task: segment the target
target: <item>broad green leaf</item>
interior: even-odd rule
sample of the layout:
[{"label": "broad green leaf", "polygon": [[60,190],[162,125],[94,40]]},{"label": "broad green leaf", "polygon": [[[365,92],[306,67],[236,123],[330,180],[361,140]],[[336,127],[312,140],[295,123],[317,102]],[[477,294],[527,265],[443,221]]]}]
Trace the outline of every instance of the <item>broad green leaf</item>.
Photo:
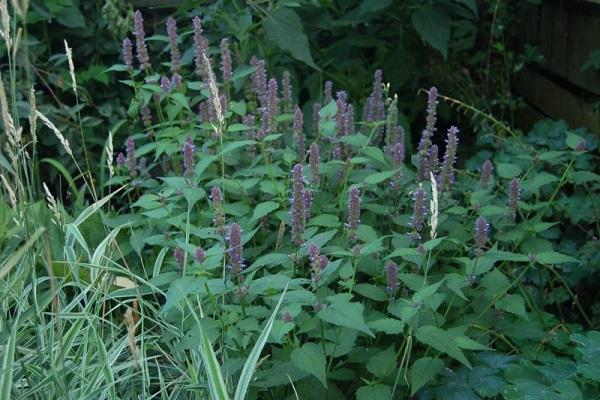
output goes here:
[{"label": "broad green leaf", "polygon": [[368,176],[363,180],[367,184],[374,185],[389,179],[395,175],[396,175],[397,171],[398,170],[393,170],[389,171],[385,171],[372,174]]},{"label": "broad green leaf", "polygon": [[411,367],[410,371],[411,397],[421,388],[434,379],[436,375],[440,373],[444,366],[444,363],[441,359],[428,357],[424,357],[415,361]]},{"label": "broad green leaf", "polygon": [[336,215],[326,214],[322,214],[310,219],[307,226],[318,226],[335,228],[339,227],[341,223]]},{"label": "broad green leaf", "polygon": [[392,335],[399,334],[403,331],[404,323],[396,319],[390,318],[386,318],[368,322],[367,324],[373,331],[377,332],[381,332]]},{"label": "broad green leaf", "polygon": [[379,378],[383,378],[388,376],[395,370],[396,366],[396,353],[393,344],[385,350],[378,353],[369,359],[367,366],[367,370],[372,373]]},{"label": "broad green leaf", "polygon": [[522,173],[522,169],[518,166],[514,164],[502,163],[496,163],[496,168],[498,175],[502,178],[509,179],[517,176],[521,174]]},{"label": "broad green leaf", "polygon": [[420,342],[430,346],[441,352],[443,352],[447,354],[469,368],[471,368],[470,364],[460,349],[456,344],[453,337],[446,331],[431,325],[419,327],[415,335],[415,336]]},{"label": "broad green leaf", "polygon": [[311,374],[317,378],[322,383],[325,388],[327,388],[326,373],[326,359],[322,347],[314,343],[308,343],[303,344],[302,347],[294,349],[291,354],[291,359],[295,366],[301,370]]},{"label": "broad green leaf", "polygon": [[510,283],[507,277],[503,273],[496,269],[494,269],[483,277],[481,280],[481,284],[486,290],[484,293],[487,298],[494,298],[504,293],[510,287]]},{"label": "broad green leaf", "polygon": [[289,8],[281,7],[271,13],[268,13],[264,25],[266,38],[274,43],[281,49],[288,52],[295,58],[316,69],[319,69],[314,62],[311,55],[307,36],[304,32],[301,20],[295,11]]},{"label": "broad green leaf", "polygon": [[576,134],[571,132],[567,132],[567,134],[565,142],[568,147],[572,149],[576,149],[577,147],[584,139],[580,136]]},{"label": "broad green leaf", "polygon": [[443,9],[430,7],[417,9],[412,15],[412,23],[421,38],[442,54],[445,60],[447,57],[448,48],[450,37],[450,27],[451,19],[444,13]]},{"label": "broad green leaf", "polygon": [[363,386],[358,389],[356,393],[356,400],[391,400],[392,398],[391,390],[389,386],[381,384],[377,384],[372,386]]},{"label": "broad green leaf", "polygon": [[504,310],[505,311],[522,317],[526,320],[530,319],[529,318],[525,309],[525,305],[524,300],[520,295],[516,294],[507,294],[496,302],[495,305],[496,309]]},{"label": "broad green leaf", "polygon": [[364,306],[359,303],[339,300],[333,302],[324,309],[320,311],[317,315],[321,320],[328,322],[332,324],[360,331],[374,337],[374,335],[365,323],[363,314],[364,310]]},{"label": "broad green leaf", "polygon": [[557,252],[549,251],[547,252],[542,252],[535,255],[536,261],[542,264],[559,264],[572,262],[575,263],[581,262],[576,258]]},{"label": "broad green leaf", "polygon": [[280,205],[279,203],[271,201],[267,201],[256,205],[254,211],[252,218],[252,221],[256,221],[265,216],[278,209]]},{"label": "broad green leaf", "polygon": [[359,283],[353,286],[354,291],[362,296],[370,299],[376,301],[385,301],[388,297],[383,289],[379,287],[372,284],[366,283]]}]

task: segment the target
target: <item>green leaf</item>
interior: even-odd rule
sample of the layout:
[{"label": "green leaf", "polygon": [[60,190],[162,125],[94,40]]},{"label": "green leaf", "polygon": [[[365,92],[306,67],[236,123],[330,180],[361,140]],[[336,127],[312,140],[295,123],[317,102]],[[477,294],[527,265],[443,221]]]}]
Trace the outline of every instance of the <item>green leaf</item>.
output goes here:
[{"label": "green leaf", "polygon": [[414,12],[411,19],[414,27],[424,41],[425,41],[442,54],[445,59],[447,58],[448,47],[450,36],[450,26],[451,20],[445,13],[438,8],[429,7],[425,7]]},{"label": "green leaf", "polygon": [[497,171],[498,175],[502,178],[509,179],[519,175],[522,173],[522,169],[516,165],[512,164],[504,163],[497,163],[496,166]]},{"label": "green leaf", "polygon": [[529,320],[527,313],[525,309],[525,305],[524,300],[520,295],[516,294],[507,294],[495,303],[495,308],[506,311],[513,314],[523,317],[525,320]]},{"label": "green leaf", "polygon": [[327,388],[326,373],[326,359],[322,347],[314,343],[305,343],[302,347],[294,349],[291,354],[291,359],[294,365],[301,370],[314,376],[322,383],[325,388]]},{"label": "green leaf", "polygon": [[268,13],[264,25],[266,38],[274,43],[281,49],[288,52],[295,58],[316,69],[319,69],[312,58],[307,37],[303,30],[303,27],[300,19],[296,12],[289,8],[281,7],[272,13]]},{"label": "green leaf", "polygon": [[383,289],[379,287],[372,284],[366,283],[360,283],[353,286],[353,290],[357,293],[364,297],[368,298],[375,301],[385,301],[388,297]]},{"label": "green leaf", "polygon": [[267,201],[259,204],[255,206],[254,212],[252,217],[252,221],[256,221],[265,216],[278,209],[280,205],[279,203],[271,201]]},{"label": "green leaf", "polygon": [[394,176],[397,172],[397,170],[393,170],[389,171],[385,171],[372,174],[368,176],[363,180],[367,184],[374,185],[378,183],[382,182]]},{"label": "green leaf", "polygon": [[367,366],[367,370],[372,373],[379,378],[383,378],[388,376],[395,370],[396,366],[396,355],[394,345],[392,345],[383,351],[378,353],[369,359]]},{"label": "green leaf", "polygon": [[571,132],[567,132],[567,134],[565,142],[568,147],[574,150],[584,139],[580,136]]},{"label": "green leaf", "polygon": [[556,252],[551,251],[547,252],[541,252],[535,255],[536,261],[542,264],[559,264],[571,262],[576,263],[580,263],[580,260],[570,256]]},{"label": "green leaf", "polygon": [[439,351],[447,354],[469,368],[472,367],[460,349],[456,344],[453,337],[446,331],[431,325],[427,325],[419,328],[415,335],[420,342],[433,347],[434,348]]},{"label": "green leaf", "polygon": [[358,389],[356,393],[356,400],[391,400],[392,396],[390,387],[386,385],[381,384],[377,384],[372,386],[363,386]]},{"label": "green leaf", "polygon": [[415,361],[411,367],[410,371],[411,393],[412,397],[421,388],[434,379],[436,375],[440,373],[444,366],[444,363],[441,359],[428,357],[424,357]]},{"label": "green leaf", "polygon": [[396,319],[390,318],[386,318],[368,322],[367,324],[373,331],[377,332],[381,332],[392,335],[399,334],[403,331],[404,323]]},{"label": "green leaf", "polygon": [[482,287],[486,288],[485,296],[489,298],[493,298],[498,296],[505,292],[510,286],[510,282],[506,276],[503,273],[496,269],[494,269],[483,277],[481,282]]},{"label": "green leaf", "polygon": [[307,226],[318,226],[336,228],[340,226],[340,221],[336,215],[326,214],[322,214],[310,219]]},{"label": "green leaf", "polygon": [[364,308],[362,304],[353,302],[336,300],[334,301],[324,309],[320,311],[317,315],[320,319],[335,325],[344,327],[360,331],[374,337],[374,335],[365,323],[363,314]]}]

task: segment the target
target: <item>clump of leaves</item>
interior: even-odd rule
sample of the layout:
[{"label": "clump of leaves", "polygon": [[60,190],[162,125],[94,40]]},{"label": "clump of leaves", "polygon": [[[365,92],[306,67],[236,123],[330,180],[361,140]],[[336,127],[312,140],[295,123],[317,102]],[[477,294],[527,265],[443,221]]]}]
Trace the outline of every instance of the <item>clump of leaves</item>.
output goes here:
[{"label": "clump of leaves", "polygon": [[[466,162],[466,171],[455,168],[461,156],[459,127],[437,125],[438,94],[430,88],[424,128],[414,154],[405,154],[411,135],[398,125],[397,101],[388,93],[380,71],[375,71],[371,94],[363,103],[326,84],[317,107],[306,109],[299,104],[288,75],[270,76],[266,61],[253,57],[250,66],[234,64],[228,50],[233,41],[209,42],[198,17],[190,34],[178,36],[175,20],[167,21],[169,62],[159,60],[146,49],[141,14],[137,12],[134,36],[124,49],[124,64],[112,67],[129,76],[122,82],[133,90],[131,135],[115,158],[117,174],[106,185],[125,187],[118,217],[106,220],[113,229],[127,220],[130,247],[124,253],[133,274],[150,280],[137,289],[152,303],[156,293],[165,296],[160,308],[141,318],[161,336],[156,358],[185,367],[180,354],[196,352],[202,337],[202,355],[214,344],[225,381],[235,382],[285,286],[279,316],[272,321],[266,347],[250,386],[250,397],[282,398],[296,394],[301,398],[388,398],[417,395],[423,398],[464,398],[467,389],[469,398],[514,398],[544,384],[557,396],[578,393],[580,382],[597,387],[585,369],[558,382],[528,370],[549,368],[548,359],[534,359],[535,349],[548,349],[558,332],[575,333],[582,328],[560,323],[549,311],[568,302],[569,321],[594,324],[563,273],[581,268],[585,249],[594,239],[583,236],[565,245],[564,233],[595,231],[598,218],[592,203],[588,221],[574,221],[575,215],[562,218],[560,210],[581,193],[597,194],[595,141],[587,134],[571,132],[537,145],[538,137],[504,139]],[[178,368],[162,371],[164,381],[181,380]],[[181,385],[193,385],[203,377],[185,377]],[[133,289],[124,289],[112,296],[135,296]],[[190,47],[195,57],[178,57]],[[579,335],[572,340],[587,343]]]}]

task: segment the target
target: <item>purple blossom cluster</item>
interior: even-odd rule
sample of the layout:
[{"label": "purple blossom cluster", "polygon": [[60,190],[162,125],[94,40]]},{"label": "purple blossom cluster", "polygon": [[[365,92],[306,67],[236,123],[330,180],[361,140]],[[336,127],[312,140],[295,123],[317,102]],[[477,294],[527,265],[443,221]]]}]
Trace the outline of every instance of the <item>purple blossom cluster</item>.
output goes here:
[{"label": "purple blossom cluster", "polygon": [[195,64],[196,72],[207,82],[209,75],[209,71],[211,67],[210,62],[210,58],[208,50],[208,43],[207,39],[203,35],[202,23],[200,17],[196,16],[193,20],[194,39],[195,57]]},{"label": "purple blossom cluster", "polygon": [[174,250],[174,257],[180,268],[182,268],[184,264],[185,260],[185,253],[183,249],[179,247],[176,247]]},{"label": "purple blossom cluster", "polygon": [[136,54],[141,70],[146,70],[150,68],[149,58],[147,48],[145,41],[145,35],[143,23],[143,17],[140,11],[136,10],[134,14],[134,34],[136,41]]},{"label": "purple blossom cluster", "polygon": [[359,189],[354,186],[350,188],[348,196],[348,213],[346,227],[348,231],[348,236],[351,241],[356,241],[358,238],[357,233],[360,223],[360,201],[361,201]]},{"label": "purple blossom cluster", "polygon": [[478,253],[482,252],[482,251],[486,244],[488,240],[489,229],[489,225],[485,218],[480,217],[475,221],[474,232],[474,238]]},{"label": "purple blossom cluster", "polygon": [[130,39],[126,37],[123,41],[122,46],[122,50],[123,60],[128,71],[131,72],[133,71],[133,56],[132,43]]},{"label": "purple blossom cluster", "polygon": [[494,169],[493,163],[489,160],[486,160],[483,164],[481,170],[480,184],[483,189],[488,189],[489,181]]},{"label": "purple blossom cluster", "polygon": [[313,186],[318,187],[320,180],[319,170],[320,158],[320,152],[319,147],[317,143],[312,143],[309,149],[309,163],[311,176],[310,177],[310,181]]},{"label": "purple blossom cluster", "polygon": [[200,247],[197,247],[195,251],[194,258],[198,263],[202,264],[205,259],[205,254],[204,250]]},{"label": "purple blossom cluster", "polygon": [[518,179],[515,176],[511,181],[509,185],[507,205],[507,215],[512,222],[516,221],[518,206],[518,202],[520,199],[520,184]]},{"label": "purple blossom cluster", "polygon": [[329,80],[325,82],[324,87],[324,93],[323,104],[326,105],[330,103],[333,99],[332,94],[333,90],[333,86],[332,82]]},{"label": "purple blossom cluster", "polygon": [[281,81],[282,99],[283,106],[284,112],[289,113],[292,111],[293,102],[292,97],[292,91],[290,74],[287,70],[283,72]]},{"label": "purple blossom cluster", "polygon": [[137,163],[135,151],[135,143],[131,135],[126,141],[125,145],[126,151],[126,156],[128,167],[129,175],[132,177],[136,177],[138,174],[137,167]]},{"label": "purple blossom cluster", "polygon": [[374,76],[372,92],[368,98],[363,111],[363,120],[367,122],[384,121],[385,113],[385,105],[383,93],[382,71],[379,69],[375,71]]},{"label": "purple blossom cluster", "polygon": [[176,22],[173,17],[169,17],[166,22],[166,28],[167,34],[169,41],[170,46],[171,62],[171,70],[174,75],[178,75],[180,68],[181,61],[181,57],[178,46],[177,41],[178,39]]},{"label": "purple blossom cluster", "polygon": [[250,65],[257,68],[251,75],[252,87],[261,106],[266,106],[267,86],[267,76],[265,64],[264,60],[260,60],[254,56],[250,59]]},{"label": "purple blossom cluster", "polygon": [[188,178],[192,177],[194,175],[195,163],[194,158],[195,150],[195,146],[191,137],[192,136],[188,136],[183,146],[182,152],[183,156],[183,164],[184,176]]},{"label": "purple blossom cluster", "polygon": [[304,182],[303,169],[302,165],[298,163],[292,168],[292,188],[291,209],[290,213],[292,230],[291,234],[293,243],[299,246],[304,243],[304,233],[306,221],[306,204]]},{"label": "purple blossom cluster", "polygon": [[229,48],[228,38],[223,38],[220,43],[221,61],[220,69],[222,74],[223,84],[227,85],[232,81],[233,77],[232,57]]},{"label": "purple blossom cluster", "polygon": [[411,220],[411,225],[415,231],[415,235],[420,239],[424,227],[425,219],[427,212],[427,195],[421,183],[417,190],[413,194],[413,214]]},{"label": "purple blossom cluster", "polygon": [[317,103],[313,104],[312,119],[312,127],[314,137],[318,136],[319,125],[320,115],[319,115],[321,108],[321,104],[317,102]]},{"label": "purple blossom cluster", "polygon": [[391,299],[393,299],[398,288],[398,266],[394,262],[390,262],[385,266],[386,278],[386,290],[390,296]]},{"label": "purple blossom cluster", "polygon": [[306,149],[305,148],[305,138],[303,132],[303,114],[301,109],[297,106],[294,112],[294,116],[293,120],[292,131],[294,135],[294,140],[296,145],[297,155],[299,162],[303,162],[304,161]]},{"label": "purple blossom cluster", "polygon": [[308,249],[309,257],[309,261],[311,269],[311,280],[314,282],[319,282],[322,272],[326,267],[329,263],[328,257],[320,254],[320,250],[317,245],[311,243]]},{"label": "purple blossom cluster", "polygon": [[242,229],[238,223],[232,223],[228,228],[227,236],[228,246],[227,253],[229,257],[229,268],[233,275],[239,277],[244,268],[243,248],[242,239]]},{"label": "purple blossom cluster", "polygon": [[267,127],[266,132],[271,133],[276,132],[277,128],[277,118],[280,113],[280,100],[278,94],[278,85],[277,80],[272,78],[268,81],[267,96],[266,113],[267,121],[266,119]]},{"label": "purple blossom cluster", "polygon": [[439,190],[444,191],[449,190],[451,185],[455,179],[455,175],[454,166],[456,161],[458,142],[458,127],[453,126],[448,129],[446,143],[446,147],[443,164],[438,179]]}]

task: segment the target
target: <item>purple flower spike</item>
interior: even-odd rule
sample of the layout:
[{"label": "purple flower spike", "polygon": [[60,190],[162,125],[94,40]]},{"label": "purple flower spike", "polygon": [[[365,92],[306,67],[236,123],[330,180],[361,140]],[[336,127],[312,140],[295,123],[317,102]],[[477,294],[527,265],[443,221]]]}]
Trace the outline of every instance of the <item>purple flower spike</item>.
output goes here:
[{"label": "purple flower spike", "polygon": [[393,145],[391,150],[392,154],[392,160],[394,168],[399,169],[399,170],[395,175],[392,181],[392,187],[396,189],[400,187],[400,179],[403,173],[402,169],[404,161],[404,145],[401,141]]},{"label": "purple flower spike", "polygon": [[194,159],[195,147],[193,143],[192,138],[188,136],[185,143],[183,147],[183,160],[184,176],[188,178],[194,175],[195,164]]},{"label": "purple flower spike", "polygon": [[355,187],[351,187],[349,191],[348,204],[348,214],[346,226],[348,230],[349,234],[349,238],[351,241],[355,241],[358,239],[357,234],[357,230],[359,226],[360,222],[360,193],[359,189]]},{"label": "purple flower spike", "polygon": [[[210,60],[208,50],[208,42],[203,35],[202,23],[200,17],[196,16],[193,20],[194,34],[195,62],[196,71],[204,80],[208,80],[208,71],[210,67]],[[205,57],[209,59],[208,65],[206,64]]]},{"label": "purple flower spike", "polygon": [[133,58],[132,43],[130,39],[128,38],[123,39],[122,48],[123,59],[128,71],[131,72],[133,71]]},{"label": "purple flower spike", "polygon": [[337,136],[343,135],[346,130],[344,125],[345,121],[345,114],[347,105],[345,101],[345,96],[344,92],[338,92],[337,98],[336,102],[337,110],[335,117],[336,125]]},{"label": "purple flower spike", "polygon": [[311,175],[310,180],[311,184],[315,187],[319,185],[320,178],[319,173],[319,166],[320,162],[319,147],[316,142],[310,145],[309,154],[309,162]]},{"label": "purple flower spike", "polygon": [[145,35],[143,23],[143,18],[141,12],[137,9],[134,15],[134,34],[136,41],[136,52],[137,58],[140,64],[140,69],[145,70],[150,68],[149,58],[145,41]]},{"label": "purple flower spike", "polygon": [[244,267],[243,251],[242,236],[242,230],[240,226],[236,223],[232,223],[229,227],[227,237],[228,243],[228,247],[227,251],[229,258],[229,267],[233,274],[237,276],[243,271]]},{"label": "purple flower spike", "polygon": [[419,182],[421,182],[429,180],[429,165],[430,167],[429,158],[429,154],[430,152],[428,148],[427,150],[419,151],[417,155],[418,160],[417,171],[417,175]]},{"label": "purple flower spike", "polygon": [[[254,140],[256,136],[256,133],[254,128],[255,122],[255,118],[253,114],[247,114],[245,118],[244,119],[244,124],[250,128],[247,131],[247,139],[250,140]],[[254,157],[255,153],[255,145],[251,144],[247,146],[247,153],[249,158],[251,159]]]},{"label": "purple flower spike", "polygon": [[261,106],[265,106],[266,101],[267,89],[267,76],[266,71],[265,64],[264,60],[260,60],[253,56],[250,62],[251,66],[253,66],[257,68],[253,73],[251,77],[252,83],[252,87]]},{"label": "purple flower spike", "polygon": [[223,205],[223,198],[221,190],[218,186],[213,186],[211,190],[211,199],[213,210],[213,223],[217,230],[223,236],[225,232],[225,217]]},{"label": "purple flower spike", "polygon": [[165,76],[162,76],[160,82],[160,86],[166,95],[167,94],[170,92],[171,88],[171,83],[169,78]]},{"label": "purple flower spike", "polygon": [[199,263],[202,263],[205,259],[205,254],[204,250],[200,247],[198,247],[195,252],[195,257],[194,255],[195,260]]},{"label": "purple flower spike", "polygon": [[286,69],[283,73],[281,81],[282,99],[284,106],[284,110],[286,113],[290,113],[292,109],[292,93],[290,73]]},{"label": "purple flower spike", "polygon": [[293,243],[299,246],[304,243],[304,238],[303,240],[306,220],[306,214],[304,192],[305,192],[303,178],[303,169],[302,165],[298,163],[292,168],[292,181],[291,218],[292,231],[291,234]]},{"label": "purple flower spike", "polygon": [[419,238],[424,226],[424,223],[427,212],[427,197],[426,193],[421,184],[420,184],[418,189],[413,193],[413,200],[414,204],[413,209],[413,213],[411,221],[411,226],[414,228],[415,232]]},{"label": "purple flower spike", "polygon": [[428,139],[432,138],[435,132],[435,125],[437,118],[436,113],[437,115],[437,108],[438,100],[437,102],[438,92],[436,87],[431,87],[428,93],[428,100],[426,122],[426,128],[425,132]]},{"label": "purple flower spike", "polygon": [[514,222],[516,221],[517,212],[518,208],[518,202],[520,199],[520,184],[518,179],[515,176],[511,181],[509,187],[509,191],[507,205],[507,214],[511,221]]},{"label": "purple flower spike", "polygon": [[135,152],[135,145],[134,141],[132,137],[128,137],[125,144],[127,161],[128,165],[129,173],[131,177],[136,177],[138,173],[137,172],[137,162]]},{"label": "purple flower spike", "polygon": [[321,109],[321,104],[316,102],[313,106],[312,119],[312,128],[314,137],[318,136],[319,122],[320,118],[319,113]]},{"label": "purple flower spike", "polygon": [[484,248],[488,240],[489,226],[485,218],[480,217],[475,221],[474,234],[475,243],[479,252]]},{"label": "purple flower spike", "polygon": [[304,207],[305,215],[305,221],[309,219],[310,217],[310,209],[312,205],[313,197],[312,192],[309,190],[304,189],[303,194]]},{"label": "purple flower spike", "polygon": [[233,79],[232,65],[232,61],[231,54],[229,49],[228,38],[223,38],[220,44],[221,58],[221,69],[223,81],[224,85],[228,83]]},{"label": "purple flower spike", "polygon": [[171,55],[171,71],[175,74],[179,72],[181,62],[181,58],[177,43],[178,36],[177,35],[177,28],[175,19],[172,16],[167,19],[166,25],[167,35],[169,40]]},{"label": "purple flower spike", "polygon": [[454,181],[455,178],[454,167],[456,160],[458,141],[458,128],[453,126],[448,129],[446,144],[446,149],[443,163],[440,174],[438,178],[438,183],[441,191],[449,190],[451,185]]},{"label": "purple flower spike", "polygon": [[305,153],[305,138],[303,132],[303,114],[301,109],[297,106],[295,110],[294,115],[292,130],[294,134],[294,138],[296,143],[296,147],[299,161],[302,162],[304,161]]},{"label": "purple flower spike", "polygon": [[327,105],[328,104],[332,101],[333,97],[332,96],[332,82],[328,80],[328,81],[325,82],[324,87],[324,95],[323,104]]},{"label": "purple flower spike", "polygon": [[183,249],[179,247],[178,247],[174,249],[174,257],[176,261],[179,265],[181,267],[183,266],[185,258],[185,253]]},{"label": "purple flower spike", "polygon": [[116,162],[118,167],[122,167],[125,165],[126,161],[125,154],[124,156],[123,152],[119,152],[116,158]]},{"label": "purple flower spike", "polygon": [[268,85],[267,99],[268,119],[268,132],[275,132],[277,129],[277,123],[276,118],[279,116],[280,112],[279,104],[280,102],[278,95],[278,84],[276,79],[270,79]]},{"label": "purple flower spike", "polygon": [[438,146],[434,144],[430,147],[428,161],[429,163],[428,170],[435,175],[437,173],[439,161],[439,153]]},{"label": "purple flower spike", "polygon": [[343,132],[341,133],[345,136],[353,134],[355,132],[354,115],[354,110],[353,105],[349,103],[346,107],[346,111],[344,115],[343,128]]},{"label": "purple flower spike", "polygon": [[398,265],[393,262],[389,262],[386,266],[386,291],[391,295],[389,296],[393,299],[396,291],[398,287]]},{"label": "purple flower spike", "polygon": [[492,162],[490,160],[486,160],[482,165],[480,182],[483,189],[487,189],[488,187],[490,178],[493,172],[494,167]]}]

